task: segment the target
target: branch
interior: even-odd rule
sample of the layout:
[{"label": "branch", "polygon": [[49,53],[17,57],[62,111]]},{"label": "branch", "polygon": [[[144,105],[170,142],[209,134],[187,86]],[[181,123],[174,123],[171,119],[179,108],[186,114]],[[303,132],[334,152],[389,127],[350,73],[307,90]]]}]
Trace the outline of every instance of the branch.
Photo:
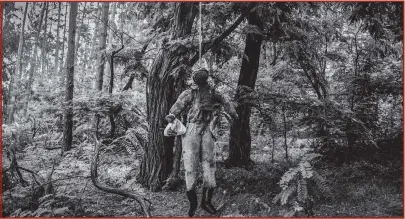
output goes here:
[{"label": "branch", "polygon": [[100,144],[98,140],[96,138],[96,146],[94,154],[91,163],[91,178],[92,182],[95,186],[97,188],[103,191],[134,199],[141,207],[143,212],[146,217],[151,217],[148,207],[146,206],[146,202],[147,202],[151,203],[146,199],[135,194],[122,190],[114,188],[109,187],[100,183],[97,179],[98,175],[98,167],[97,167],[100,149]]},{"label": "branch", "polygon": [[[236,29],[239,24],[243,21],[245,17],[249,15],[249,14],[256,4],[255,2],[251,2],[253,3],[249,3],[247,10],[239,16],[237,20],[223,33],[212,42],[202,49],[201,54],[201,56],[205,54],[208,50],[220,44],[230,33]],[[190,61],[189,66],[192,66],[200,59],[198,51],[197,53]]]},{"label": "branch", "polygon": [[43,180],[40,175],[39,175],[35,172],[31,170],[20,166],[16,166],[16,168],[20,169],[27,172],[31,173],[32,176],[36,184],[37,182],[37,185],[41,185],[41,184],[37,179],[35,176],[35,175],[38,176],[43,182]]}]

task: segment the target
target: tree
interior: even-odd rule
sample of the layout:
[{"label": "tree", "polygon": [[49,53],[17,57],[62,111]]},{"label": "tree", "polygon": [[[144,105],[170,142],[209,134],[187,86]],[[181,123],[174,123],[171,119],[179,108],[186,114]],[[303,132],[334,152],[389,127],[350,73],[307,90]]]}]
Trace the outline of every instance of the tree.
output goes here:
[{"label": "tree", "polygon": [[17,66],[15,73],[10,79],[10,85],[11,83],[10,92],[12,96],[11,99],[10,113],[9,111],[8,116],[8,120],[9,119],[8,123],[13,123],[14,121],[14,112],[16,105],[16,95],[19,95],[19,85],[17,85],[17,81],[18,81],[22,74],[22,60],[24,44],[24,33],[27,14],[28,8],[28,3],[29,5],[28,1],[25,6],[23,18],[22,23],[20,29],[20,34],[18,47],[17,58],[17,62],[16,66]]},{"label": "tree", "polygon": [[74,78],[74,72],[75,42],[76,24],[76,20],[78,8],[78,2],[74,2],[70,4],[69,27],[68,38],[68,47],[66,63],[66,97],[65,99],[67,103],[67,108],[65,112],[64,137],[63,151],[68,151],[72,148],[73,130],[73,105],[72,100],[73,102]]},{"label": "tree", "polygon": [[46,64],[47,46],[47,38],[48,34],[47,29],[48,27],[49,3],[45,3],[45,8],[46,6],[45,13],[45,19],[44,17],[45,22],[43,28],[44,31],[43,32],[42,42],[41,47],[42,45],[41,56],[41,67],[42,75],[45,75],[46,73]]},{"label": "tree", "polygon": [[28,109],[28,103],[30,99],[32,92],[32,86],[34,78],[34,73],[36,72],[37,66],[37,55],[40,39],[40,34],[43,20],[45,9],[45,3],[42,8],[39,22],[37,28],[37,32],[35,36],[35,42],[33,52],[33,57],[31,57],[31,63],[29,73],[28,83],[26,92],[27,92],[25,104],[25,116]]},{"label": "tree", "polygon": [[[169,110],[185,87],[185,82],[186,76],[190,74],[191,68],[199,59],[199,53],[190,54],[190,50],[182,43],[163,43],[162,47],[153,63],[147,79],[147,89],[146,93],[147,101],[147,120],[149,125],[148,136],[148,144],[145,148],[144,156],[141,165],[141,169],[138,178],[139,182],[151,190],[156,191],[160,189],[164,180],[168,177],[172,170],[173,166],[173,154],[174,138],[164,138],[162,129],[165,125],[163,121]],[[170,28],[171,40],[187,39],[187,35],[190,35],[194,19],[197,13],[196,4],[190,3],[174,3],[174,22],[172,22]],[[247,8],[234,22],[231,26],[224,31],[221,35],[202,47],[201,56],[211,49],[217,47],[244,19],[255,5],[255,3],[249,3]]]},{"label": "tree", "polygon": [[[228,166],[249,166],[253,163],[250,158],[251,142],[250,123],[251,107],[247,104],[241,103],[236,107],[239,117],[231,126],[229,138],[229,156],[226,162]],[[247,34],[246,43],[244,52],[245,56],[243,58],[237,87],[246,86],[253,90],[256,82],[257,74],[259,68],[260,52],[263,38],[260,34],[253,32]],[[254,26],[254,28],[258,28],[259,32],[263,30],[263,23],[258,13],[253,11],[248,17],[248,24]],[[238,94],[237,92],[236,99],[238,99]]]},{"label": "tree", "polygon": [[100,33],[100,37],[99,35],[100,40],[98,48],[99,53],[98,64],[98,71],[96,85],[97,90],[101,91],[103,86],[104,67],[105,65],[105,53],[107,36],[108,24],[108,19],[109,3],[103,3],[102,15],[101,16],[101,21],[103,25],[102,27],[102,31]]},{"label": "tree", "polygon": [[[61,60],[61,64],[59,65],[61,65],[60,69],[64,69],[64,64],[65,50],[65,46],[66,36],[65,38],[67,23],[66,21],[67,19],[68,10],[68,6],[67,2],[65,6],[64,23],[63,37],[62,44],[62,49],[61,56],[62,54]],[[64,82],[64,78],[62,75],[60,83],[62,85]]]},{"label": "tree", "polygon": [[[115,18],[117,6],[118,3],[112,3],[112,11],[111,18],[109,22],[110,30],[109,28],[108,34],[108,38],[107,51],[108,51],[112,50],[114,38],[114,34],[116,31],[117,30],[115,22]],[[114,59],[112,57],[109,61],[108,59],[105,67],[107,71],[108,72],[112,70],[111,64],[112,65],[114,64],[110,62]],[[113,81],[109,75],[107,74],[106,80],[105,84],[109,83]],[[112,89],[110,84],[104,87],[107,87],[109,91],[111,89]],[[110,72],[110,76],[112,74],[114,74]]]},{"label": "tree", "polygon": [[[92,60],[96,59],[95,55],[96,47],[97,34],[99,30],[100,20],[101,14],[103,9],[104,8],[100,7],[100,3],[98,1],[96,8],[97,6],[97,15],[95,21],[95,25],[92,36],[91,45],[90,54],[89,58],[90,60],[87,60],[86,63],[88,62],[92,62],[93,61],[89,61]],[[88,70],[96,69],[91,67],[93,65],[86,64],[87,68],[91,68]]]},{"label": "tree", "polygon": [[60,27],[61,11],[61,7],[62,3],[60,1],[58,4],[58,12],[57,27],[56,31],[57,31],[56,40],[55,51],[55,55],[54,70],[57,74],[59,70],[59,55],[60,39]]},{"label": "tree", "polygon": [[[138,179],[141,184],[154,192],[160,189],[164,180],[168,177],[172,170],[173,149],[174,143],[173,139],[169,140],[164,138],[161,129],[164,125],[163,123],[164,117],[168,112],[171,105],[175,102],[177,97],[184,90],[184,82],[183,78],[186,73],[186,64],[181,58],[186,55],[188,50],[184,45],[175,44],[168,46],[164,45],[154,62],[147,81],[147,120],[149,124],[148,137],[148,145],[145,149],[145,153],[142,161],[141,168]],[[196,3],[174,3],[175,13],[175,18],[171,27],[172,39],[174,40],[191,33],[193,22],[197,12]],[[174,70],[178,73],[177,77],[168,75]],[[167,65],[162,66],[163,63],[167,63]]]},{"label": "tree", "polygon": [[80,40],[82,30],[84,25],[84,21],[86,17],[86,2],[85,2],[83,7],[82,18],[81,16],[80,27],[78,29],[76,36],[76,45],[75,54],[76,54],[75,58],[75,62],[76,64],[79,56],[79,49],[81,45]]}]

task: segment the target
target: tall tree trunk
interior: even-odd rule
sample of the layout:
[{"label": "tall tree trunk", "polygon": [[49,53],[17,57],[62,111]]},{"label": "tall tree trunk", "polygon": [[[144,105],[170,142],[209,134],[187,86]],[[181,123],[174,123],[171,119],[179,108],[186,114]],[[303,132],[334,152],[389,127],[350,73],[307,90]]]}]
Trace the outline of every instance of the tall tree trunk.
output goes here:
[{"label": "tall tree trunk", "polygon": [[97,90],[101,91],[103,86],[104,67],[105,65],[105,54],[104,56],[106,45],[107,34],[108,26],[108,19],[109,3],[104,2],[103,5],[103,9],[101,19],[103,25],[102,30],[99,36],[100,40],[98,48],[98,62],[99,60],[98,66],[97,79],[96,84]]},{"label": "tall tree trunk", "polygon": [[[62,61],[61,64],[60,69],[64,69],[65,68],[64,64],[65,65],[64,59],[65,55],[65,48],[66,36],[65,38],[66,33],[66,29],[67,25],[66,24],[68,8],[68,3],[66,3],[65,10],[64,27],[63,36],[62,47],[62,51],[61,56],[62,54],[61,61]],[[60,72],[62,72],[62,75],[60,83],[62,86],[64,83],[65,76],[64,78],[63,76],[64,70]]]},{"label": "tall tree trunk", "polygon": [[[96,50],[96,42],[99,30],[100,23],[99,19],[101,16],[101,14],[103,9],[99,4],[101,3],[97,3],[98,11],[95,22],[95,25],[92,37],[91,44],[90,57],[89,55],[90,60],[96,60],[95,54]],[[88,65],[89,70],[93,70],[92,71],[96,68],[91,66],[95,66],[94,64],[92,65]],[[93,61],[90,62],[94,63]]]},{"label": "tall tree trunk", "polygon": [[61,8],[62,3],[60,1],[58,4],[58,13],[57,26],[56,41],[55,56],[54,67],[53,69],[57,75],[59,75],[59,71],[58,67],[59,63],[59,55],[60,39],[60,24],[61,10],[62,6]]},{"label": "tall tree trunk", "polygon": [[[123,41],[121,46],[122,47],[118,49],[113,51],[112,52],[110,60],[111,65],[110,66],[110,79],[109,90],[109,94],[111,95],[113,91],[114,73],[114,56],[124,48]],[[114,114],[112,111],[109,116],[111,126],[111,130],[110,133],[111,137],[113,137],[115,133],[115,127]]]},{"label": "tall tree trunk", "polygon": [[[240,104],[236,109],[238,113],[239,117],[233,124],[231,124],[229,139],[229,156],[226,162],[227,167],[238,166],[250,167],[253,163],[250,158],[251,144],[250,121],[251,107],[246,104]],[[243,58],[241,69],[238,82],[238,87],[242,86],[246,86],[254,89],[259,65],[261,45],[262,43],[262,36],[252,33],[247,36],[244,53],[247,58]],[[263,30],[263,24],[260,18],[256,12],[251,12],[248,17],[248,23],[251,25],[255,25],[261,30]],[[238,100],[240,88],[235,96]]]},{"label": "tall tree trunk", "polygon": [[46,50],[47,50],[46,46],[47,38],[47,34],[48,18],[49,8],[49,4],[47,1],[46,6],[45,17],[45,21],[43,29],[44,29],[42,41],[41,59],[41,71],[43,76],[45,76],[46,70],[45,62],[46,58],[46,54],[47,54]]},{"label": "tall tree trunk", "polygon": [[[108,33],[108,38],[107,51],[112,51],[113,42],[114,38],[113,35],[116,30],[117,30],[115,22],[116,6],[119,3],[112,3],[112,13],[109,26],[110,26]],[[112,65],[111,63],[111,59],[106,63],[106,67],[105,68],[107,72],[109,72],[111,68],[110,65]],[[107,74],[105,87],[108,89],[110,89],[110,85],[107,85],[107,82],[111,81],[110,78],[109,74]]]},{"label": "tall tree trunk", "polygon": [[[83,70],[87,70],[88,58],[88,56],[90,48],[89,42],[85,43],[84,55],[83,60]],[[85,24],[88,28],[89,26],[90,20],[89,18],[86,20],[86,24]],[[91,8],[91,2],[89,7]],[[87,80],[86,81],[87,83]]]},{"label": "tall tree trunk", "polygon": [[78,3],[73,1],[70,5],[69,26],[68,43],[68,47],[66,63],[66,97],[65,99],[68,104],[68,106],[65,112],[64,138],[64,144],[63,151],[68,151],[72,148],[73,130],[73,105],[72,100],[73,102],[74,78],[74,67],[75,45],[76,19],[78,8]]},{"label": "tall tree trunk", "polygon": [[[185,85],[184,76],[175,77],[168,75],[172,70],[182,64],[181,57],[186,55],[188,51],[183,45],[174,45],[169,48],[165,46],[160,50],[153,64],[147,80],[147,118],[149,126],[148,135],[148,145],[145,150],[138,179],[141,184],[153,191],[160,190],[163,185],[164,180],[168,177],[172,170],[173,158],[173,154],[174,138],[166,138],[163,136],[164,118],[168,112],[171,105],[175,102],[177,97],[183,90]],[[175,11],[175,18],[171,28],[173,39],[176,39],[180,37],[191,33],[193,21],[197,13],[196,3],[174,3]],[[186,74],[183,70],[182,74]]]},{"label": "tall tree trunk", "polygon": [[32,91],[32,86],[34,78],[34,73],[36,72],[37,68],[37,64],[38,48],[40,39],[40,35],[43,19],[45,11],[45,3],[41,11],[40,20],[38,24],[37,31],[35,38],[35,43],[33,51],[33,54],[30,67],[28,82],[27,89],[27,93],[25,103],[25,114],[27,113],[28,107],[28,103],[31,97]]},{"label": "tall tree trunk", "polygon": [[[51,77],[52,74],[50,70],[49,72],[49,62],[50,58],[49,57],[50,53],[49,49],[48,40],[46,40],[46,45],[45,43],[46,51],[45,49],[46,53],[46,57],[44,61],[45,61],[44,64],[46,71],[48,77]],[[52,35],[52,31],[53,21],[54,20],[50,19],[49,32],[47,33],[47,37],[51,35]]]},{"label": "tall tree trunk", "polygon": [[84,2],[84,4],[82,16],[80,23],[80,27],[78,29],[76,36],[76,42],[75,55],[76,53],[75,58],[75,63],[79,62],[78,61],[80,44],[81,31],[83,27],[83,25],[86,15],[86,2]]},{"label": "tall tree trunk", "polygon": [[288,149],[287,138],[287,134],[288,130],[287,129],[286,112],[285,106],[283,103],[282,107],[283,123],[283,131],[284,141],[285,157],[287,163],[289,162]]},{"label": "tall tree trunk", "polygon": [[11,104],[8,115],[9,123],[13,123],[14,121],[14,112],[16,105],[16,96],[19,95],[19,85],[17,85],[17,81],[19,81],[20,77],[22,74],[22,58],[25,38],[24,37],[25,26],[28,8],[28,1],[25,6],[23,18],[21,26],[20,33],[18,48],[17,56],[16,71],[14,75],[10,78],[10,82]]}]

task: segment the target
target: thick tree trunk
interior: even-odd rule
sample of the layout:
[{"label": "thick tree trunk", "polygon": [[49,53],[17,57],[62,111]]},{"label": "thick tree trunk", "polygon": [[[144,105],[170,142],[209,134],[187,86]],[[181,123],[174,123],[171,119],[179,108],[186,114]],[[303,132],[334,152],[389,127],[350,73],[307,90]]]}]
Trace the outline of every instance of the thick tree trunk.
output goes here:
[{"label": "thick tree trunk", "polygon": [[104,2],[103,5],[103,9],[101,19],[103,26],[102,30],[99,37],[100,39],[98,50],[99,54],[98,55],[98,62],[99,60],[98,67],[98,71],[96,84],[97,90],[101,91],[103,86],[104,69],[105,63],[105,57],[104,53],[105,53],[107,34],[108,24],[108,19],[109,3]]},{"label": "thick tree trunk", "polygon": [[[157,56],[153,64],[147,80],[147,118],[149,126],[148,135],[148,145],[145,150],[138,179],[141,184],[153,191],[159,191],[163,185],[164,180],[168,177],[172,170],[173,166],[173,154],[174,138],[166,138],[163,136],[164,118],[180,93],[184,90],[185,84],[184,76],[180,75],[176,77],[168,75],[173,69],[185,63],[182,63],[182,57],[188,54],[186,47],[182,45],[172,45],[171,48],[163,47]],[[171,28],[173,39],[175,39],[191,33],[192,26],[197,10],[195,3],[175,3],[175,18]],[[185,75],[185,68],[181,73]]]},{"label": "thick tree trunk", "polygon": [[[240,104],[236,109],[238,113],[239,117],[231,126],[229,140],[229,156],[225,163],[228,167],[239,166],[250,167],[253,163],[250,158],[251,144],[250,121],[251,107],[245,104]],[[244,53],[247,58],[243,58],[241,69],[238,82],[238,87],[243,86],[247,86],[254,89],[255,84],[259,67],[260,53],[262,41],[262,36],[255,34],[248,34]],[[256,25],[261,31],[263,28],[263,24],[260,18],[256,12],[252,12],[248,17],[248,23],[251,25]],[[238,99],[239,93],[236,94],[236,99]]]},{"label": "thick tree trunk", "polygon": [[30,69],[29,74],[27,89],[27,93],[25,103],[25,107],[24,107],[26,112],[25,111],[25,115],[26,113],[28,109],[28,103],[30,99],[32,92],[32,86],[34,78],[34,72],[35,74],[37,68],[37,64],[38,48],[40,39],[40,35],[43,19],[45,11],[45,3],[41,11],[40,20],[38,24],[34,47],[33,52],[33,57],[32,57]]},{"label": "thick tree trunk", "polygon": [[60,39],[60,24],[61,12],[62,6],[61,8],[62,3],[60,1],[58,4],[58,11],[57,28],[56,42],[55,51],[55,56],[54,67],[53,69],[58,76],[59,74],[59,55]]},{"label": "thick tree trunk", "polygon": [[73,106],[72,99],[73,101],[74,79],[74,67],[75,45],[76,19],[77,15],[78,3],[73,1],[70,5],[69,27],[68,42],[68,47],[66,65],[66,97],[65,99],[68,104],[65,114],[64,137],[64,144],[63,151],[68,151],[72,148],[73,130]]},{"label": "thick tree trunk", "polygon": [[16,105],[16,96],[19,95],[19,86],[17,85],[17,81],[19,81],[20,77],[22,74],[22,59],[24,44],[24,33],[27,14],[28,8],[28,3],[29,5],[28,1],[25,6],[24,12],[20,33],[18,48],[17,56],[16,71],[14,75],[10,77],[10,83],[11,103],[8,115],[9,124],[14,122],[14,113]]},{"label": "thick tree trunk", "polygon": [[[181,179],[179,175],[180,173],[180,169],[182,153],[182,140],[181,136],[176,136],[174,142],[175,140],[175,148],[173,156],[173,167],[172,171],[165,184],[163,188],[163,190],[177,190],[181,184]],[[186,113],[182,113],[183,115],[181,120],[185,125],[187,120],[187,115]],[[173,150],[168,153],[173,153]],[[168,140],[172,140],[169,137]]]}]

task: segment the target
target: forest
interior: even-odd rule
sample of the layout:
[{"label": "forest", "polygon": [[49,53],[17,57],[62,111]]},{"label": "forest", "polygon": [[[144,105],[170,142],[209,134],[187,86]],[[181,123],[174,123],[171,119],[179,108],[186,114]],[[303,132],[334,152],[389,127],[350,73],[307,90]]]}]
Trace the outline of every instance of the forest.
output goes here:
[{"label": "forest", "polygon": [[[197,208],[197,217],[314,217],[401,217],[403,211],[403,2],[152,2],[2,2],[1,6],[2,20],[2,211],[3,217],[101,217],[106,216],[131,217],[182,217],[187,215],[188,206],[184,168],[181,137],[165,137],[163,131],[167,124],[165,117],[181,93],[193,84],[192,73],[204,67],[210,73],[209,86],[229,98],[239,117],[232,121],[222,107],[218,111],[215,148],[216,188],[212,204],[219,207],[216,216]],[[203,187],[200,172],[196,187]],[[184,122],[186,111],[177,118]]]}]

